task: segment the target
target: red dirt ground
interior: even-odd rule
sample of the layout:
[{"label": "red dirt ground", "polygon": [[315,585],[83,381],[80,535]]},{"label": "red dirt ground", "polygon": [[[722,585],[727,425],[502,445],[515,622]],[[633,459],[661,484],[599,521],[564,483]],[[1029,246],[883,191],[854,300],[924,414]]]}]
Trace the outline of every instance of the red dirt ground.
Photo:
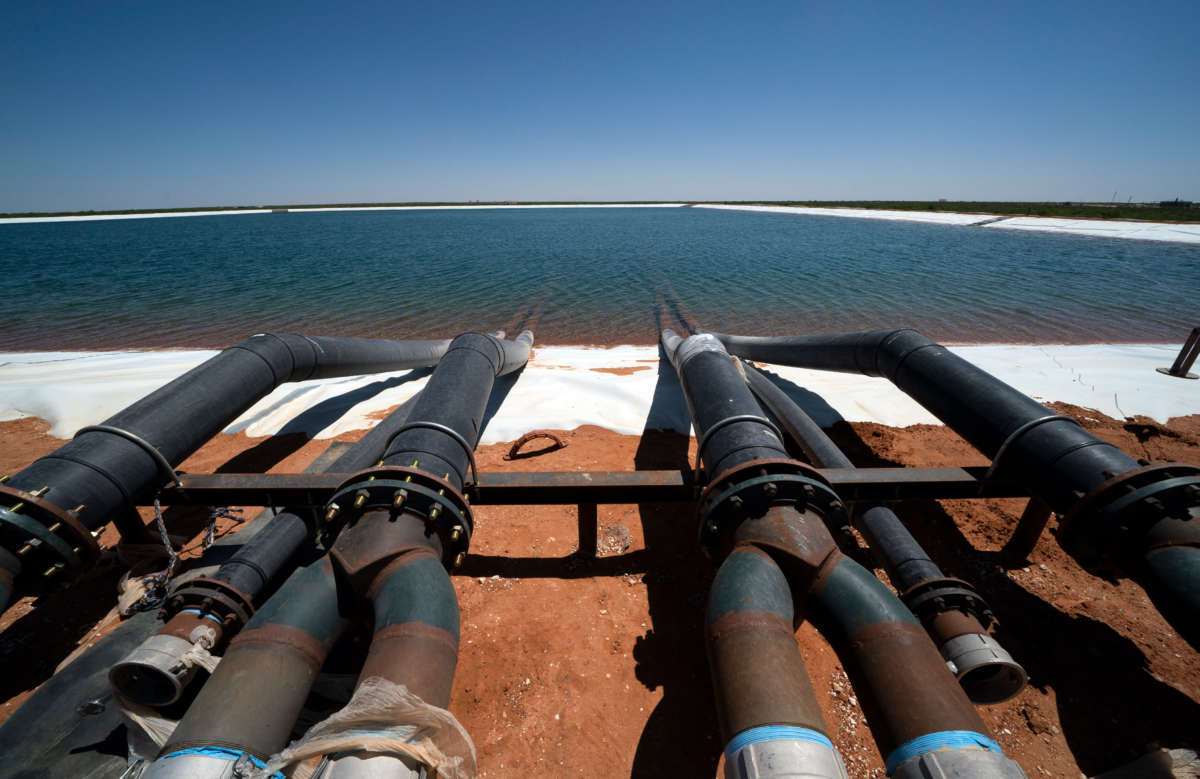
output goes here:
[{"label": "red dirt ground", "polygon": [[[703,643],[702,614],[713,567],[696,547],[693,509],[666,505],[600,506],[598,559],[578,557],[575,507],[479,507],[471,554],[454,578],[462,612],[462,644],[451,709],[476,741],[481,776],[717,777],[722,746],[716,727]],[[1029,672],[1032,684],[1012,701],[980,709],[997,740],[1030,776],[1090,776],[1126,763],[1158,746],[1200,748],[1200,656],[1175,635],[1135,583],[1109,583],[1084,572],[1053,540],[1054,521],[1025,566],[1007,570],[996,554],[1024,506],[1021,500],[913,502],[896,506],[899,514],[947,573],[973,581],[1000,617],[999,639]],[[7,717],[69,654],[117,624],[111,611],[118,571],[115,566],[53,595],[18,601],[0,620],[0,661],[10,670],[0,684],[0,720]],[[561,431],[568,448],[513,461],[503,460],[508,443],[478,449],[481,471],[670,469],[685,464],[696,444],[676,434],[621,436],[597,427]],[[850,682],[830,647],[806,624],[796,634],[833,738],[854,777],[883,776],[882,762]],[[986,460],[944,427],[838,424],[831,432],[858,465],[932,466],[986,464]],[[1200,416],[1175,419],[1163,426],[1143,418],[1118,422],[1086,409],[1055,405],[1136,457],[1200,463]],[[188,471],[299,471],[329,443],[300,437],[256,439],[220,435],[184,464]],[[10,473],[61,444],[39,419],[0,423],[0,472]],[[117,540],[111,528],[101,542],[109,546]],[[851,552],[869,566],[865,549]]]}]

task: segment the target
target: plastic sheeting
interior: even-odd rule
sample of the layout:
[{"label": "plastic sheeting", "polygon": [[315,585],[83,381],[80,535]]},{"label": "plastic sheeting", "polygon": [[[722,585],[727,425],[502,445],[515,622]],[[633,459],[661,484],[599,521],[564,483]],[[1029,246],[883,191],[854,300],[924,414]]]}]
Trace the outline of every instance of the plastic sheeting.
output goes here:
[{"label": "plastic sheeting", "polygon": [[342,752],[362,752],[410,756],[436,771],[439,779],[475,779],[477,773],[475,748],[468,733],[450,712],[424,702],[405,687],[379,677],[364,680],[345,707],[312,727],[304,736],[270,759],[255,777],[267,777],[282,770],[295,779],[307,779],[326,756]]}]

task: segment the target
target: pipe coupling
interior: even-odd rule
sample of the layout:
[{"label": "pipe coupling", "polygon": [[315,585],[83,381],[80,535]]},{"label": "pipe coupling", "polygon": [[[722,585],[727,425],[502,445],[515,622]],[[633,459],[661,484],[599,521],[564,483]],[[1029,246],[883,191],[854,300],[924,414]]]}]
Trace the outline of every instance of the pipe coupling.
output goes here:
[{"label": "pipe coupling", "polygon": [[720,474],[705,488],[700,497],[699,541],[703,549],[714,558],[731,546],[734,533],[744,520],[762,517],[774,506],[789,505],[802,512],[813,510],[820,515],[826,526],[836,533],[849,528],[849,519],[845,505],[829,483],[818,471],[794,460],[786,459],[763,459],[751,461]]},{"label": "pipe coupling", "polygon": [[725,779],[849,779],[840,755],[826,736],[814,730],[792,726],[761,726],[744,731],[731,739],[725,750]]},{"label": "pipe coupling", "polygon": [[969,731],[944,731],[926,734],[900,745],[886,757],[886,773],[894,779],[928,779],[932,777],[967,777],[982,779],[1020,779],[1026,776],[1017,763],[1007,758],[998,744],[991,738],[981,733]]},{"label": "pipe coupling", "polygon": [[[1165,519],[1190,520],[1193,510],[1200,507],[1200,467],[1181,463],[1153,464],[1112,477],[1081,498],[1059,521],[1059,542],[1088,569],[1095,573],[1117,575],[1123,563],[1144,553],[1148,544],[1153,546],[1153,540],[1147,537],[1155,525]],[[1191,533],[1192,540],[1179,545],[1195,545],[1200,538],[1199,529]]]},{"label": "pipe coupling", "polygon": [[79,521],[78,516],[85,507],[81,505],[71,510],[65,510],[42,496],[53,490],[48,485],[31,493],[0,483],[0,545],[20,560],[20,578],[35,589],[42,583],[55,585],[76,574],[99,557],[100,548],[92,532]]},{"label": "pipe coupling", "polygon": [[322,534],[328,538],[336,536],[341,527],[352,527],[367,513],[386,511],[394,518],[401,514],[408,514],[423,520],[427,535],[437,535],[441,543],[442,561],[448,569],[454,567],[467,553],[473,528],[473,519],[467,499],[449,482],[417,468],[393,466],[382,466],[357,473],[340,486],[326,505],[323,518],[326,526]]},{"label": "pipe coupling", "polygon": [[156,707],[166,706],[178,700],[184,689],[195,676],[199,664],[195,660],[196,644],[184,638],[160,633],[150,637],[119,662],[113,665],[109,672],[110,685],[122,696],[140,704]]},{"label": "pipe coupling", "polygon": [[984,633],[958,635],[942,643],[939,649],[948,666],[973,703],[993,704],[1005,701],[1013,697],[1023,689],[1027,682],[1027,673],[996,640]]},{"label": "pipe coupling", "polygon": [[[201,747],[180,750],[159,758],[149,765],[139,779],[249,779],[266,766],[265,762],[249,753],[221,747]],[[283,774],[277,772],[264,779],[284,779]]]}]

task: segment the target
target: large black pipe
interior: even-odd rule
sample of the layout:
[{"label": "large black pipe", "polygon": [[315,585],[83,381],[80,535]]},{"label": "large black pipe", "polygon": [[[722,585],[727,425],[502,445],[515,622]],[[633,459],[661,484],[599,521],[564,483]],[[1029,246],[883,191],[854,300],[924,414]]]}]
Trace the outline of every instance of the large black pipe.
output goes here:
[{"label": "large black pipe", "polygon": [[[827,485],[789,458],[781,443],[764,444],[776,434],[761,419],[762,410],[730,357],[714,337],[703,333],[684,340],[664,329],[661,343],[678,371],[697,430],[705,444],[699,448],[711,481],[702,500],[702,524],[709,527],[710,548],[754,572],[742,576],[768,591],[777,587],[765,566],[751,566],[747,552],[768,556],[785,579],[799,614],[813,611],[816,623],[847,666],[872,716],[868,719],[892,776],[917,777],[941,770],[951,775],[1005,777],[1023,776],[1019,768],[1002,754],[930,639],[899,599],[869,572],[840,553],[826,525],[840,507]],[[741,700],[737,720],[750,726],[732,737],[726,748],[727,777],[748,778],[787,773],[808,774],[813,760],[805,751],[815,740],[802,733],[803,726],[777,731],[769,720],[776,706],[767,687],[752,701]],[[714,678],[714,688],[721,692],[731,687],[724,678]],[[835,765],[823,765],[819,775],[838,776]],[[728,664],[714,665],[714,673],[729,673]],[[769,760],[760,760],[757,751],[770,748]],[[731,721],[730,712],[722,712],[723,722]],[[703,419],[696,410],[708,410]]]},{"label": "large black pipe", "polygon": [[[863,534],[878,564],[883,567],[905,603],[920,619],[972,701],[979,703],[998,703],[1013,697],[1024,687],[1027,677],[1025,672],[986,630],[993,618],[985,602],[969,583],[947,577],[889,507],[879,505],[856,507],[856,525]],[[846,469],[856,467],[836,444],[780,387],[749,363],[741,363],[743,372],[752,391],[788,432],[813,464],[819,467]]]},{"label": "large black pipe", "polygon": [[71,442],[31,464],[0,486],[0,532],[4,532],[4,547],[24,558],[18,570],[8,565],[18,592],[38,574],[60,578],[85,566],[97,551],[92,532],[115,520],[124,534],[140,534],[143,528],[135,507],[172,478],[170,470],[257,401],[283,383],[433,366],[447,349],[448,341],[402,341],[261,334],[223,351],[100,424],[81,431]]},{"label": "large black pipe", "polygon": [[[913,330],[903,330],[772,338],[715,334],[731,352],[745,358],[786,365],[886,377],[988,457],[997,471],[1024,484],[1063,517],[1058,536],[1065,549],[1086,565],[1106,573],[1117,569],[1141,582],[1161,612],[1192,646],[1200,647],[1200,491],[1200,467],[1176,464],[1145,467],[1115,446],[1092,435],[1073,420],[1056,413]],[[1169,565],[1163,563],[1163,549],[1171,549]]]}]

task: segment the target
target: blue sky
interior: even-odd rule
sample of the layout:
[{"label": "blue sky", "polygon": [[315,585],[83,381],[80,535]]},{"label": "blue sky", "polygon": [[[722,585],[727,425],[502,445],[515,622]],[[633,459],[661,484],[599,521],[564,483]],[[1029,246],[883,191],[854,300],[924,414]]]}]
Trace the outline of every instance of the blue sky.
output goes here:
[{"label": "blue sky", "polygon": [[1149,200],[1200,195],[1200,1],[1125,2],[635,3],[279,3],[11,3],[0,30],[0,212],[231,204],[484,199],[968,199]]}]

